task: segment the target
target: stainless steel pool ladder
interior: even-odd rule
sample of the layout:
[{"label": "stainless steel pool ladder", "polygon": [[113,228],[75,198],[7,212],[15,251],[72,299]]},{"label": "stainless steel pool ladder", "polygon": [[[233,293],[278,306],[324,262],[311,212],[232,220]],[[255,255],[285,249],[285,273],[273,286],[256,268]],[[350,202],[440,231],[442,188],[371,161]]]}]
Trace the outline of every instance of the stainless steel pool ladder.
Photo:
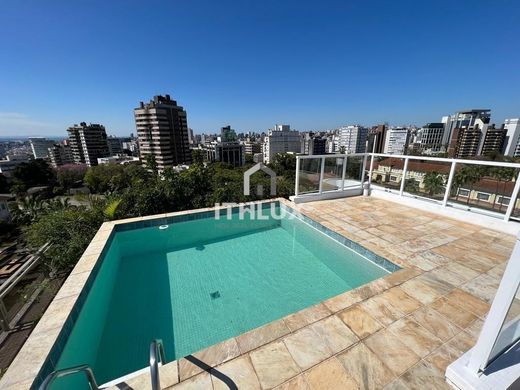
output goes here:
[{"label": "stainless steel pool ladder", "polygon": [[40,386],[38,390],[48,390],[52,382],[57,378],[73,374],[80,372],[84,372],[87,378],[91,390],[100,390],[95,379],[92,369],[87,365],[80,365],[78,366],[72,367],[64,369],[56,370],[52,372],[48,375]]},{"label": "stainless steel pool ladder", "polygon": [[164,364],[165,360],[164,348],[162,340],[158,339],[154,339],[150,345],[150,359],[149,359],[151,379],[152,390],[160,390],[159,364],[159,363]]}]

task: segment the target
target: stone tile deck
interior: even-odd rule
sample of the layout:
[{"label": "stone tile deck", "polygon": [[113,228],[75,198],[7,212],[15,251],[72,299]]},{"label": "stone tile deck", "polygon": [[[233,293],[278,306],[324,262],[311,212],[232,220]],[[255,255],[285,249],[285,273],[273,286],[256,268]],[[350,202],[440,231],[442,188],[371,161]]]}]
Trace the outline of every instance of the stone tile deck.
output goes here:
[{"label": "stone tile deck", "polygon": [[218,377],[220,372],[240,389],[386,389],[450,389],[443,378],[446,367],[474,344],[494,296],[516,238],[484,228],[375,198],[354,197],[345,199],[315,202],[301,205],[290,205],[315,220],[394,262],[404,268],[395,273],[254,330],[194,355],[211,364],[212,370],[202,371],[183,358],[178,364],[179,383],[167,389],[215,389],[230,388]]}]

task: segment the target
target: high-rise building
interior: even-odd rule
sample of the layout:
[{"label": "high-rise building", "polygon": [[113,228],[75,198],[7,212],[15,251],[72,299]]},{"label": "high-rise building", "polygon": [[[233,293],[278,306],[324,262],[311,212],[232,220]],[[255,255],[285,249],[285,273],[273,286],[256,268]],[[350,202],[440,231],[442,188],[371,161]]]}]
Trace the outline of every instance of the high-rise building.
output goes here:
[{"label": "high-rise building", "polygon": [[220,162],[228,164],[237,167],[245,165],[245,147],[237,141],[233,142],[222,142],[214,141],[201,146],[206,155],[206,160],[214,162]]},{"label": "high-rise building", "polygon": [[415,144],[418,150],[424,153],[428,154],[432,154],[437,153],[442,151],[442,142],[444,131],[444,123],[429,123],[417,130],[417,136]]},{"label": "high-rise building", "polygon": [[57,143],[48,149],[48,151],[52,166],[55,167],[74,163],[73,155],[70,146],[62,143]]},{"label": "high-rise building", "polygon": [[391,127],[387,129],[385,140],[384,153],[387,154],[404,154],[408,143],[409,129],[404,127]]},{"label": "high-rise building", "polygon": [[146,157],[150,155],[154,157],[159,171],[163,171],[165,168],[177,165],[191,163],[191,153],[189,145],[189,141],[187,119],[186,111],[167,95],[163,96],[155,96],[149,103],[140,102],[140,106],[134,110],[141,159],[146,161]]},{"label": "high-rise building", "polygon": [[107,142],[110,156],[114,156],[119,155],[123,153],[123,139],[118,137],[111,136],[107,138]]},{"label": "high-rise building", "polygon": [[262,144],[258,142],[257,142],[249,140],[241,142],[244,146],[244,150],[246,154],[254,154],[261,153],[262,151]]},{"label": "high-rise building", "polygon": [[362,126],[358,125],[351,125],[340,127],[337,131],[337,135],[335,149],[336,151],[340,151],[344,153],[364,153],[366,150],[366,144],[368,133],[368,129]]},{"label": "high-rise building", "polygon": [[89,166],[97,165],[97,159],[103,157],[108,157],[109,151],[105,127],[99,124],[92,124],[87,125],[85,122],[81,122],[80,125],[75,125],[68,128],[69,140],[74,162],[87,164]]},{"label": "high-rise building", "polygon": [[384,152],[385,139],[387,126],[385,124],[381,124],[373,127],[368,131],[368,145],[367,152],[382,153]]},{"label": "high-rise building", "polygon": [[516,157],[520,156],[520,118],[513,119],[506,119],[504,122],[504,127],[506,130],[506,137],[505,141],[504,154],[511,157]]},{"label": "high-rise building", "polygon": [[479,151],[479,147],[482,135],[481,129],[477,126],[476,127],[466,128],[455,128],[453,131],[448,149],[448,157],[453,158],[467,158],[476,156]]},{"label": "high-rise building", "polygon": [[302,139],[300,134],[298,131],[290,130],[290,125],[275,125],[275,128],[269,130],[267,135],[265,138],[263,147],[264,147],[263,153],[264,162],[268,163],[273,161],[275,155],[279,153],[285,153],[289,152],[296,153],[301,153],[302,143]]},{"label": "high-rise building", "polygon": [[48,156],[48,149],[53,146],[54,142],[43,137],[30,137],[29,139],[32,151],[33,154],[35,159],[42,158],[47,158]]},{"label": "high-rise building", "polygon": [[503,149],[505,139],[506,139],[507,130],[504,128],[497,128],[493,125],[487,127],[485,134],[483,134],[482,139],[482,143],[480,147],[479,154],[482,155],[486,155],[494,152],[501,153]]},{"label": "high-rise building", "polygon": [[489,122],[490,124],[491,110],[489,109],[471,109],[469,110],[460,111],[447,117],[443,117],[443,123],[445,123],[445,128],[442,143],[444,145],[450,144],[454,129],[459,128],[471,128],[477,126],[484,132]]},{"label": "high-rise building", "polygon": [[221,130],[221,134],[220,139],[221,137],[221,142],[234,142],[238,140],[236,133],[234,129],[233,130],[229,124],[228,126],[222,127]]}]

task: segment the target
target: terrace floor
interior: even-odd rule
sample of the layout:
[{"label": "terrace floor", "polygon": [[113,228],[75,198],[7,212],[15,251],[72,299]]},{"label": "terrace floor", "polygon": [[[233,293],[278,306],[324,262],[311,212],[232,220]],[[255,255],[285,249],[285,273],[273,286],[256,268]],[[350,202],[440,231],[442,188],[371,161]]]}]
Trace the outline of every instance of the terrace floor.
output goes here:
[{"label": "terrace floor", "polygon": [[[474,345],[499,283],[516,237],[372,197],[354,197],[339,200],[321,201],[299,205],[289,204],[315,220],[403,267],[400,271],[197,353],[188,360],[182,359],[160,367],[162,388],[175,389],[375,389],[448,389],[444,376],[446,366]],[[130,388],[149,388],[150,376],[146,374],[126,381]]]}]

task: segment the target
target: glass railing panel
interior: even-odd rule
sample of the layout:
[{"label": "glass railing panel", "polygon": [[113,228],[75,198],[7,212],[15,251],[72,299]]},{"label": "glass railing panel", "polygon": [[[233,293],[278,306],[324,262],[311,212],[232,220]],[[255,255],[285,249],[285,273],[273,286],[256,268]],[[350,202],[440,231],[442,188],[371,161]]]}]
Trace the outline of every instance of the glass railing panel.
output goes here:
[{"label": "glass railing panel", "polygon": [[436,201],[442,201],[445,193],[451,167],[451,163],[439,161],[409,159],[406,174],[403,195],[420,198],[424,198]]},{"label": "glass railing panel", "polygon": [[515,184],[515,180],[518,175],[519,170],[514,168],[507,167],[476,165],[478,164],[457,164],[449,199],[449,204],[460,207],[465,207],[503,214],[505,214],[507,210]]},{"label": "glass railing panel", "polygon": [[376,186],[384,187],[384,188],[393,192],[399,192],[403,173],[404,163],[404,159],[402,158],[376,156],[374,160],[371,179],[371,183]]},{"label": "glass railing panel", "polygon": [[347,159],[346,172],[345,177],[344,188],[358,187],[361,185],[363,165],[363,156],[348,156]]},{"label": "glass railing panel", "polygon": [[300,160],[300,165],[298,175],[299,184],[298,187],[299,194],[315,193],[319,192],[319,188],[321,168],[321,158],[307,158]]},{"label": "glass railing panel", "polygon": [[322,192],[340,190],[342,185],[342,175],[344,159],[343,157],[328,157],[324,159],[324,169],[322,181]]}]

